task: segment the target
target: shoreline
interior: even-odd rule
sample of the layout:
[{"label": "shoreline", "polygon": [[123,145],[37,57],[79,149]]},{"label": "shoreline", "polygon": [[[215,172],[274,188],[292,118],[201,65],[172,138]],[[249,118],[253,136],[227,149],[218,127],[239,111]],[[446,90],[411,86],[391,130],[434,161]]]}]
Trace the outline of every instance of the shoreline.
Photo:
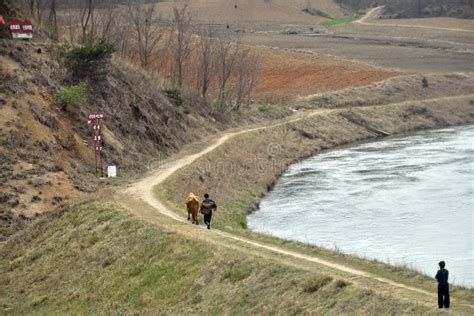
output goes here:
[{"label": "shoreline", "polygon": [[[348,109],[337,109],[329,113],[324,112],[279,126],[272,126],[235,136],[196,161],[176,172],[163,182],[162,188],[174,189],[174,195],[165,195],[166,199],[176,205],[182,204],[181,200],[190,192],[201,194],[205,191],[213,192],[216,199],[237,202],[241,196],[229,195],[233,191],[246,191],[253,194],[252,202],[244,213],[248,214],[257,210],[261,200],[271,191],[276,182],[291,164],[297,163],[314,155],[328,151],[393,137],[399,137],[427,130],[474,124],[474,95],[450,101],[443,100],[439,103],[428,101],[415,101],[392,105],[361,107],[352,107]],[[391,134],[388,136],[375,135],[373,130],[384,124],[383,129]],[[246,187],[242,181],[249,178],[258,186]],[[363,122],[350,122],[345,118],[352,115]],[[270,152],[276,144],[276,153]],[[236,178],[236,167],[239,174],[240,178]]]},{"label": "shoreline", "polygon": [[[432,277],[431,269],[407,261],[410,257],[396,258],[392,258],[365,252],[366,247],[358,248],[345,247],[345,249],[340,248],[341,242],[340,238],[338,243],[334,242],[338,239],[326,238],[323,244],[310,236],[309,238],[305,233],[301,234],[292,232],[303,232],[307,231],[303,227],[299,227],[299,223],[304,223],[305,219],[294,220],[287,225],[296,228],[289,231],[284,229],[287,224],[279,223],[273,223],[272,228],[266,226],[267,220],[272,220],[278,218],[271,214],[272,208],[267,205],[263,214],[253,221],[252,228],[247,226],[247,230],[253,234],[258,234],[270,237],[321,248],[351,256],[368,261],[372,261],[376,260],[391,266],[407,269],[426,276]],[[406,140],[412,137],[424,137],[428,134],[428,138],[432,137],[436,138],[438,134],[444,135],[443,133],[458,135],[464,132],[473,130],[474,124],[468,123],[438,128],[421,130],[393,135],[385,137],[381,137],[371,140],[365,140],[320,151],[315,155],[302,160],[303,162],[311,160],[319,155],[329,154],[333,151],[335,156],[339,156],[338,152],[353,148],[352,153],[362,146],[381,142],[388,143],[389,147],[394,142]],[[295,192],[290,188],[282,190],[280,183],[280,188],[274,197],[268,197],[275,189],[270,190],[263,199],[268,199],[273,206],[278,205],[275,201],[280,201],[286,204],[282,199],[286,192]],[[474,290],[474,284],[463,278],[459,280],[455,275],[449,284],[472,290]],[[299,204],[298,200],[293,200],[292,205],[295,210],[303,210],[307,214],[313,211],[312,207],[299,208]],[[313,161],[308,167],[319,169],[318,164]],[[318,191],[314,196],[318,196],[324,198],[325,192]],[[442,148],[445,146],[450,149],[450,144],[443,145],[444,142],[437,144]],[[390,209],[396,212],[401,209],[396,205]],[[291,173],[291,177],[300,175],[293,169]],[[332,235],[321,234],[318,238],[324,238]],[[301,165],[296,170],[305,173],[306,169],[300,169]],[[415,257],[413,262],[417,262],[421,259]],[[345,155],[346,158],[353,159],[351,155]],[[316,228],[319,221],[314,221],[314,224]],[[251,213],[246,216],[251,217],[256,213]],[[342,165],[340,170],[344,170],[346,166]],[[332,161],[340,159],[337,157],[330,160]],[[462,258],[467,261],[473,258]],[[319,164],[325,164],[320,160],[318,160]],[[469,140],[470,138],[463,137],[464,140]],[[317,199],[313,201],[317,204],[319,200]],[[327,221],[331,228],[331,221]],[[263,212],[259,207],[257,211]],[[280,215],[285,215],[285,213],[277,213]],[[287,185],[294,181],[286,182]],[[464,274],[464,277],[468,277],[468,274]],[[322,209],[328,210],[327,206]],[[385,163],[380,159],[380,163]],[[332,219],[337,221],[337,217]],[[383,150],[384,146],[379,148]],[[301,162],[297,162],[293,164],[298,164]],[[345,208],[339,208],[341,211]],[[332,231],[338,231],[336,228]],[[427,143],[431,144],[431,140]],[[383,235],[383,231],[379,232]],[[326,168],[322,167],[323,171]],[[285,173],[289,172],[286,169]],[[338,185],[333,186],[338,188]],[[457,259],[457,256],[452,257]]]},{"label": "shoreline", "polygon": [[[382,136],[374,138],[370,138],[356,141],[338,146],[320,150],[309,156],[298,159],[291,163],[282,173],[278,175],[276,181],[270,184],[271,185],[271,189],[265,192],[255,209],[251,211],[248,215],[252,214],[260,209],[260,205],[262,200],[267,197],[268,194],[272,192],[276,183],[280,178],[288,169],[291,165],[296,164],[317,155],[323,154],[331,151],[344,149],[369,143],[383,141],[391,138],[408,137],[413,136],[419,133],[424,132],[436,130],[441,130],[449,128],[453,128],[469,126],[474,126],[474,121],[459,124],[433,128],[423,129],[416,130],[399,133],[387,136]],[[272,236],[278,238],[280,237],[274,236]]]},{"label": "shoreline", "polygon": [[[154,190],[158,197],[178,216],[185,216],[183,201],[188,192],[192,192],[200,195],[205,192],[210,192],[212,197],[218,202],[219,210],[215,215],[214,227],[226,232],[313,255],[367,271],[398,281],[415,286],[420,286],[431,291],[433,286],[431,278],[423,274],[408,270],[404,267],[395,267],[381,262],[359,258],[327,249],[255,233],[246,229],[246,215],[256,210],[261,201],[270,191],[280,175],[286,171],[288,166],[323,151],[385,138],[378,137],[359,124],[347,122],[340,114],[353,115],[363,118],[368,125],[385,130],[393,136],[407,135],[424,130],[474,124],[474,96],[469,95],[464,97],[456,97],[452,100],[426,101],[412,101],[396,104],[333,110],[329,112],[322,112],[282,126],[274,126],[237,135],[194,161],[175,172]],[[228,166],[236,168],[241,172],[238,177],[234,174],[226,174],[219,166],[221,162],[226,162]],[[281,149],[277,159],[268,153],[268,146],[277,141]],[[457,286],[458,291],[467,292],[467,298],[473,290]],[[248,162],[261,162],[265,168],[259,169],[260,164]]]}]

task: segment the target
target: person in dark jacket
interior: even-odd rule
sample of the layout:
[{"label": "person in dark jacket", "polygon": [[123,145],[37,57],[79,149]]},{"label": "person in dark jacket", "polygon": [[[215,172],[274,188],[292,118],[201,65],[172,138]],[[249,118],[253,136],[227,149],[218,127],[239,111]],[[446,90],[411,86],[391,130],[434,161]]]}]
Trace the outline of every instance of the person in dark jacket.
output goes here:
[{"label": "person in dark jacket", "polygon": [[210,225],[212,217],[212,212],[216,210],[217,206],[215,202],[211,199],[210,199],[208,194],[207,193],[204,195],[204,199],[202,203],[200,208],[200,212],[204,215],[204,222],[207,226],[208,229],[210,229]]},{"label": "person in dark jacket", "polygon": [[449,286],[448,282],[449,272],[445,267],[445,263],[446,262],[442,261],[438,263],[440,268],[437,273],[435,277],[437,279],[438,283],[438,304],[439,308],[449,308],[450,306]]}]

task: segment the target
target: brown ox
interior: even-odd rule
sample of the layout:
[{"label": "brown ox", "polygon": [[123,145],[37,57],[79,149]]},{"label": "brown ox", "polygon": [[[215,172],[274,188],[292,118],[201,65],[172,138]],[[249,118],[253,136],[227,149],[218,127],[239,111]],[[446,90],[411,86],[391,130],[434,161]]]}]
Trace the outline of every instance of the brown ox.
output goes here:
[{"label": "brown ox", "polygon": [[185,201],[186,207],[187,205],[188,215],[188,220],[190,220],[192,215],[192,223],[197,225],[198,223],[198,214],[200,206],[200,202],[199,197],[192,193],[191,194],[190,192]]}]

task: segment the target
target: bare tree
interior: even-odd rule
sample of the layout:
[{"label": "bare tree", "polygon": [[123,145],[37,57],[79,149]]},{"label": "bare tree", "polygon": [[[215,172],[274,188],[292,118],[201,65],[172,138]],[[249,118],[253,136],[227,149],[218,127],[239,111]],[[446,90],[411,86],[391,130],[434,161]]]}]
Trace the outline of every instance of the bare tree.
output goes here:
[{"label": "bare tree", "polygon": [[251,52],[249,49],[239,51],[237,54],[235,69],[235,101],[234,110],[239,110],[243,104],[250,104],[251,96],[256,84],[257,76],[261,60],[259,56]]},{"label": "bare tree", "polygon": [[76,35],[78,34],[77,29],[78,24],[79,26],[80,20],[80,11],[78,8],[78,0],[70,0],[69,5],[65,6],[63,10],[62,9],[62,14],[63,22],[67,31],[70,43],[74,43],[76,40]]},{"label": "bare tree", "polygon": [[93,42],[94,26],[94,14],[95,6],[93,0],[86,0],[86,2],[81,4],[82,6],[80,22],[82,31],[81,40],[84,43],[89,43]]},{"label": "bare tree", "polygon": [[156,50],[164,35],[165,31],[158,21],[162,20],[155,18],[155,5],[142,5],[142,2],[137,0],[130,0],[128,7],[128,15],[129,19],[132,24],[134,38],[137,44],[139,58],[142,67],[148,69]]},{"label": "bare tree", "polygon": [[58,37],[58,26],[57,22],[56,5],[56,0],[51,0],[50,3],[50,9],[49,18],[49,22],[52,28],[52,34],[53,38],[57,39]]},{"label": "bare tree", "polygon": [[215,58],[214,41],[212,38],[212,30],[209,26],[208,28],[202,28],[199,33],[199,39],[197,53],[198,53],[197,60],[197,78],[196,82],[198,91],[202,97],[206,100],[208,90],[211,84],[211,80],[213,76],[213,62]]},{"label": "bare tree", "polygon": [[233,40],[229,37],[221,38],[216,41],[216,74],[218,82],[218,105],[220,108],[224,108],[229,105],[228,102],[230,100],[232,91],[228,86],[232,74],[234,70],[237,58],[238,52],[240,48],[240,36]]},{"label": "bare tree", "polygon": [[191,49],[191,16],[188,10],[188,6],[184,5],[180,10],[176,6],[173,10],[172,33],[170,37],[170,45],[173,56],[173,69],[172,74],[173,84],[179,88],[182,88],[183,80],[183,73],[184,65],[189,56]]}]

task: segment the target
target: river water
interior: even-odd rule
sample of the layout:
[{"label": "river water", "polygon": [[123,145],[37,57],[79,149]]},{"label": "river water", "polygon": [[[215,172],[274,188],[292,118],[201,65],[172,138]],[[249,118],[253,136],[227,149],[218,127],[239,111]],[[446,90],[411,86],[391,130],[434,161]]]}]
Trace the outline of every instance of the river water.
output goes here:
[{"label": "river water", "polygon": [[274,189],[262,202],[259,210],[248,216],[248,226],[251,230],[275,236],[340,250],[366,258],[375,258],[391,264],[408,266],[431,276],[435,274],[440,260],[446,261],[451,283],[474,287],[473,227],[474,193],[474,125],[422,132],[406,137],[391,137],[378,141],[324,152],[291,166],[279,180]]}]

